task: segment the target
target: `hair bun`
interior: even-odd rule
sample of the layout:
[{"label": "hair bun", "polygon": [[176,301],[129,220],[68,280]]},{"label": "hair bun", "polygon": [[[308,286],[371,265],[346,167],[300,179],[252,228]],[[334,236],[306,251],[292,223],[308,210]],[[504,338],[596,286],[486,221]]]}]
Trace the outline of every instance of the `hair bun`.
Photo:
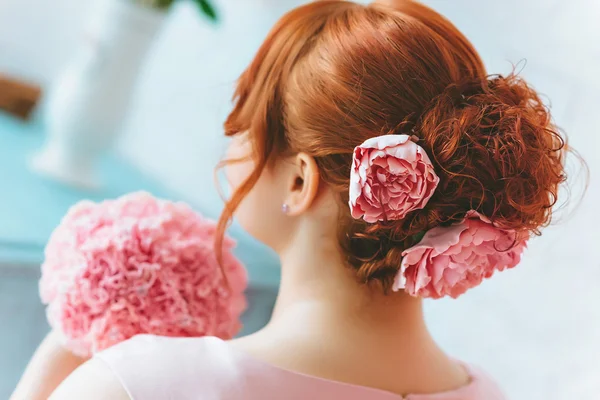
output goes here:
[{"label": "hair bun", "polygon": [[432,100],[415,123],[414,132],[420,138],[419,143],[427,152],[440,179],[439,185],[425,208],[411,213],[403,220],[383,222],[360,228],[361,234],[351,234],[355,254],[369,254],[360,250],[360,246],[378,250],[369,257],[364,259],[358,270],[359,279],[366,282],[374,279],[382,282],[385,289],[390,287],[391,272],[397,271],[402,259],[402,250],[415,245],[424,232],[437,226],[446,226],[461,221],[469,210],[475,210],[490,219],[495,225],[518,232],[521,237],[540,233],[539,229],[551,221],[551,209],[557,199],[558,186],[566,179],[563,166],[565,142],[551,120],[550,114],[535,91],[521,78],[513,74],[506,77],[494,76],[482,82],[473,81],[450,85],[438,96]]},{"label": "hair bun", "polygon": [[432,102],[417,123],[417,131],[423,140],[441,178],[441,182],[430,207],[437,209],[436,214],[443,220],[463,215],[470,209],[474,209],[507,228],[539,234],[539,228],[551,222],[551,207],[556,203],[558,186],[565,180],[563,165],[565,142],[551,120],[550,114],[538,95],[526,82],[516,75],[512,74],[506,77],[498,75],[481,82],[470,82],[460,85],[452,85]]}]

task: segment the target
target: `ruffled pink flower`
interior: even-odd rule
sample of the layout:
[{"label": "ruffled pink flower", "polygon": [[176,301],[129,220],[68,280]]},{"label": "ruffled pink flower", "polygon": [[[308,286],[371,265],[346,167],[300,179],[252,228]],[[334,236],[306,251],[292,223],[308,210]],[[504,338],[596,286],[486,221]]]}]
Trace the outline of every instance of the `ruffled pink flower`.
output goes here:
[{"label": "ruffled pink flower", "polygon": [[236,243],[227,237],[224,244],[223,265],[230,286],[227,286],[213,249],[213,242],[216,229],[215,223],[202,217],[185,204],[159,200],[145,193],[136,193],[114,200],[109,200],[99,204],[84,201],[73,207],[53,233],[46,248],[40,283],[41,300],[47,305],[47,315],[50,325],[61,335],[65,346],[78,355],[87,356],[141,333],[169,336],[214,336],[229,338],[235,335],[240,328],[239,318],[246,306],[244,291],[247,285],[247,275],[243,266],[231,252]]},{"label": "ruffled pink flower", "polygon": [[409,135],[385,135],[369,139],[359,146],[355,148],[350,180],[350,198],[349,203],[352,216],[357,219],[362,218],[369,223],[386,220],[396,220],[404,218],[411,211],[424,208],[436,189],[439,179],[428,156],[422,148],[411,140]]},{"label": "ruffled pink flower", "polygon": [[498,228],[485,217],[472,210],[463,222],[449,227],[437,227],[429,230],[418,244],[404,251],[400,270],[394,281],[393,290],[405,289],[410,295],[423,297],[438,298],[449,296],[456,298],[467,290],[480,284],[484,278],[490,278],[495,271],[499,271],[516,266],[526,245],[526,240],[518,238],[515,231]]}]

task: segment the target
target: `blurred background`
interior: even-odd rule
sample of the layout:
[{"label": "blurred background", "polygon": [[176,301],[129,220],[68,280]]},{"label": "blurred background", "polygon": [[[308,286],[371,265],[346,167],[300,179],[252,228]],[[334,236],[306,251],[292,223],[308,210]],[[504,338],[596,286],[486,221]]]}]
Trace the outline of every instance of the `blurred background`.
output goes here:
[{"label": "blurred background", "polygon": [[[223,153],[222,123],[229,110],[234,81],[252,57],[273,23],[287,10],[304,2],[297,0],[212,0],[216,21],[203,1],[181,1],[161,10],[135,4],[133,0],[0,0],[0,398],[7,398],[40,340],[48,330],[36,285],[45,242],[69,206],[84,198],[99,200],[143,189],[161,197],[185,200],[207,216],[217,217],[222,205],[213,184],[213,168]],[[600,3],[590,0],[543,0],[488,2],[469,0],[425,0],[427,4],[444,14],[462,30],[478,49],[491,73],[507,73],[514,65],[546,98],[556,121],[588,164],[591,172],[586,196],[579,202],[586,176],[572,163],[572,202],[558,213],[555,223],[532,241],[520,267],[497,276],[458,300],[427,302],[427,316],[434,335],[450,354],[482,366],[499,380],[511,400],[597,400],[600,389],[600,261],[594,251],[600,243],[600,214],[591,206],[600,202],[599,182],[595,172],[600,166],[600,137],[596,120],[600,107]],[[231,233],[239,240],[238,253],[251,271],[250,309],[244,318],[246,333],[258,329],[269,319],[279,277],[276,258],[234,226]]]}]

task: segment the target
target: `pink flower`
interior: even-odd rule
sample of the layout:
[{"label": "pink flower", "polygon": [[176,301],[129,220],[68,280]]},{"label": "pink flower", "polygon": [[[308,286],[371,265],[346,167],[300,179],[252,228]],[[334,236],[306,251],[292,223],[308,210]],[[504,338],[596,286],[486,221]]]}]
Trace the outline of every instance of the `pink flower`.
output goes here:
[{"label": "pink flower", "polygon": [[485,217],[474,211],[470,211],[463,222],[449,227],[437,227],[427,231],[422,240],[416,245],[404,251],[400,270],[394,281],[393,290],[405,289],[410,295],[423,297],[440,298],[448,295],[455,299],[467,290],[480,284],[484,278],[490,278],[495,271],[499,271],[516,266],[526,245],[526,240],[518,239],[515,231],[502,229],[495,226]]},{"label": "pink flower", "polygon": [[227,237],[224,244],[223,265],[230,286],[227,286],[213,248],[213,241],[216,230],[214,222],[203,217],[184,204],[156,199],[145,193],[136,193],[101,203],[83,202],[73,207],[53,233],[46,248],[46,257],[42,267],[40,290],[42,300],[47,306],[47,317],[52,328],[61,335],[64,345],[76,354],[87,356],[141,333],[169,336],[216,336],[227,339],[235,335],[240,327],[239,318],[246,306],[244,291],[247,285],[247,275],[243,266],[231,252],[236,243]]},{"label": "pink flower", "polygon": [[422,148],[411,140],[409,135],[385,135],[369,139],[359,146],[355,148],[350,180],[350,206],[352,217],[358,219],[362,217],[367,223],[373,223],[378,221],[403,219],[410,211],[424,208],[436,189],[439,179],[428,156]]}]

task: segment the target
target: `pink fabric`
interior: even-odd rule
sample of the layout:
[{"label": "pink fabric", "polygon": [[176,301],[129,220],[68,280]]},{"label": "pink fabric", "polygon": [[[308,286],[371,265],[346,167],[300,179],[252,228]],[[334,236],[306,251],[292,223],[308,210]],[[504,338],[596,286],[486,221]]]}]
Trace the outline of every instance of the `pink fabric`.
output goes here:
[{"label": "pink fabric", "polygon": [[394,292],[401,289],[414,296],[437,298],[448,296],[455,298],[481,283],[484,278],[490,278],[495,272],[516,266],[526,245],[526,240],[519,238],[515,231],[502,229],[493,225],[489,219],[474,211],[470,211],[463,222],[447,227],[436,227],[426,232],[422,240],[416,245],[404,251],[400,270],[395,279],[393,287]]},{"label": "pink fabric", "polygon": [[160,400],[164,399],[191,400],[266,400],[284,399],[289,400],[432,400],[504,400],[502,393],[486,374],[472,367],[465,366],[472,377],[471,383],[457,390],[430,395],[414,395],[402,396],[375,389],[331,381],[288,371],[253,358],[232,348],[228,343],[215,337],[195,338],[170,338],[142,335],[97,354],[96,358],[104,361],[122,383],[132,400]]},{"label": "pink fabric", "polygon": [[402,219],[411,211],[424,208],[434,192],[439,182],[439,177],[435,174],[433,166],[425,151],[407,135],[386,135],[368,139],[354,150],[349,189],[349,204],[353,218],[357,219],[362,218],[369,223],[386,220],[395,220]]}]

